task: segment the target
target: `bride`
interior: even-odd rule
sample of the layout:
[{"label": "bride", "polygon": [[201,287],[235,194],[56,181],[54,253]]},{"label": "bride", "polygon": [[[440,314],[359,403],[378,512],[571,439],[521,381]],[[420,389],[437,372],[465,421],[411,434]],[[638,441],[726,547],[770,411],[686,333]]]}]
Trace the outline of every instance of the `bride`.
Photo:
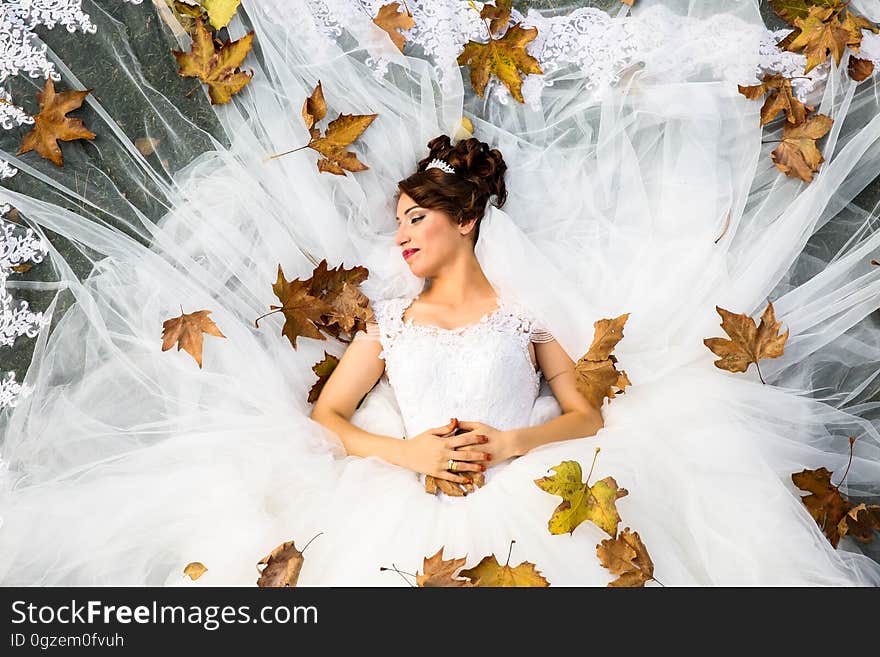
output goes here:
[{"label": "bride", "polygon": [[[28,392],[0,415],[0,581],[5,585],[255,585],[265,562],[303,551],[296,585],[404,586],[453,564],[457,583],[498,581],[499,572],[534,586],[599,585],[880,585],[880,563],[850,534],[834,544],[812,516],[792,475],[825,467],[853,507],[877,494],[880,477],[877,366],[880,233],[860,194],[880,171],[880,115],[875,76],[857,84],[832,58],[796,86],[800,98],[835,121],[820,147],[824,160],[810,183],[784,175],[770,157],[782,125],[760,125],[760,106],[736,87],[757,84],[766,69],[799,76],[805,58],[775,49],[753,0],[639,2],[615,15],[580,6],[563,15],[512,12],[510,19],[539,29],[533,49],[545,73],[524,75],[521,100],[495,81],[478,96],[455,60],[466,41],[490,38],[477,10],[455,0],[408,1],[415,23],[403,53],[374,22],[375,1],[245,1],[228,26],[231,40],[254,32],[255,49],[244,64],[254,75],[241,92],[206,112],[189,86],[156,74],[142,48],[130,48],[124,22],[135,16],[157,43],[188,51],[190,38],[160,2],[97,12],[87,65],[77,59],[78,44],[52,44],[61,89],[93,89],[80,114],[96,138],[63,143],[64,168],[0,140],[0,161],[17,171],[0,192],[27,228],[47,243],[47,261],[23,274],[50,321],[40,327],[25,378]],[[322,333],[294,310],[253,321],[285,296],[279,269],[302,286],[326,259],[326,266],[365,270],[346,314],[352,332]],[[367,167],[336,176],[316,165],[304,103],[319,82],[333,113],[377,116],[350,147]],[[786,337],[783,355],[762,358],[744,371],[722,370],[704,340],[722,337],[721,310],[757,317],[770,303]],[[213,323],[196,358],[185,350],[163,349],[163,323],[202,309]],[[594,400],[582,390],[582,370],[596,366],[613,372],[618,385]],[[613,355],[591,360],[596,343]]]}]

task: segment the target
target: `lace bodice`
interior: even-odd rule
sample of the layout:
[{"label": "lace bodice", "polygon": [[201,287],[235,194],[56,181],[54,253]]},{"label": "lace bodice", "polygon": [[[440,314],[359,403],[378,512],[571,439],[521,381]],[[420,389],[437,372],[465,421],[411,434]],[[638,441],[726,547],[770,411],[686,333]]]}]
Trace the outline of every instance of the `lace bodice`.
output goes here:
[{"label": "lace bodice", "polygon": [[540,384],[540,374],[535,368],[529,351],[530,342],[544,342],[554,339],[519,304],[497,297],[497,310],[487,313],[478,321],[452,329],[414,322],[402,316],[413,301],[413,296],[372,301],[372,306],[376,321],[370,324],[367,332],[358,332],[354,339],[378,338],[384,346],[378,357],[385,359],[385,374],[396,396],[408,438],[429,428],[446,424],[451,417],[484,422],[500,430],[527,426]]}]

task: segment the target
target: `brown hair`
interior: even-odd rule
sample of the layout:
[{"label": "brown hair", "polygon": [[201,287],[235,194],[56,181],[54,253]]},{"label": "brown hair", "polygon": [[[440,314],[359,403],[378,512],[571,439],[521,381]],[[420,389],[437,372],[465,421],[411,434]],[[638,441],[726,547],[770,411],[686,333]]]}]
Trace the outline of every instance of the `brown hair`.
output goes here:
[{"label": "brown hair", "polygon": [[[504,177],[507,166],[499,150],[490,148],[487,144],[473,137],[452,144],[449,136],[444,134],[434,138],[428,142],[429,155],[419,161],[417,171],[398,183],[398,190],[410,196],[422,207],[446,212],[461,224],[476,216],[475,241],[479,236],[480,222],[488,201],[493,194],[497,196],[495,205],[500,208],[504,203],[507,195]],[[424,169],[435,158],[442,159],[455,169],[455,173],[448,173],[438,168]]]}]

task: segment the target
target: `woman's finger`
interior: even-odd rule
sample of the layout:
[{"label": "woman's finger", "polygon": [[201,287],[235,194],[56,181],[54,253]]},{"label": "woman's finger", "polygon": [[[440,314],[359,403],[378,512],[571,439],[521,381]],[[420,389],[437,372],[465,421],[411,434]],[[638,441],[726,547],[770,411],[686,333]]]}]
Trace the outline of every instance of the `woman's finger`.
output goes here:
[{"label": "woman's finger", "polygon": [[448,453],[447,459],[450,458],[456,461],[471,461],[482,462],[492,460],[489,452],[478,450],[454,450]]},{"label": "woman's finger", "polygon": [[457,474],[453,472],[449,472],[448,470],[442,470],[433,476],[436,478],[441,479],[461,484],[465,484],[472,483],[470,478],[466,476]]},{"label": "woman's finger", "polygon": [[454,430],[459,422],[455,418],[451,418],[450,423],[439,427],[435,427],[428,430],[428,432],[434,435],[440,436],[444,436]]},{"label": "woman's finger", "polygon": [[488,442],[488,437],[477,432],[471,431],[448,438],[447,445],[451,448],[455,448],[468,445],[482,444]]}]

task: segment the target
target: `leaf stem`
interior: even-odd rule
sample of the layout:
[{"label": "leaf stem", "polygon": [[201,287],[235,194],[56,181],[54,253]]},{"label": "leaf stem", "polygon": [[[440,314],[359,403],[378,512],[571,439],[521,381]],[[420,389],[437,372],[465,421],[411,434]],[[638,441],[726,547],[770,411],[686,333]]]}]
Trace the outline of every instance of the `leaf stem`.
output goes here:
[{"label": "leaf stem", "polygon": [[278,158],[283,156],[308,147],[308,145],[303,145],[305,146],[298,147],[282,153],[276,154],[263,158],[263,162],[273,159]]},{"label": "leaf stem", "polygon": [[512,539],[509,547],[509,551],[507,556],[507,560],[505,566],[509,565],[509,562],[512,551],[513,543],[515,543],[515,539]]},{"label": "leaf stem", "polygon": [[415,575],[400,570],[392,563],[392,568],[388,568],[380,565],[380,571],[392,570],[398,573],[410,587],[416,587],[411,582],[404,577],[404,574],[408,575],[411,577],[415,577]]},{"label": "leaf stem", "polygon": [[600,448],[596,447],[595,449],[593,461],[590,470],[588,474],[586,485],[589,486],[589,481],[592,474],[593,470]]},{"label": "leaf stem", "polygon": [[764,380],[760,370],[759,363],[755,360],[756,369],[758,373],[760,379],[762,383],[766,385],[766,381]]},{"label": "leaf stem", "polygon": [[320,532],[314,536],[302,549],[301,552],[305,552],[305,551],[311,543],[316,538],[322,534],[324,532]]},{"label": "leaf stem", "polygon": [[853,446],[856,439],[854,436],[849,437],[850,449],[849,461],[847,467],[841,480],[837,485],[831,485],[835,487],[834,488],[839,490],[839,488],[843,483],[846,478],[852,462],[853,458]]}]

